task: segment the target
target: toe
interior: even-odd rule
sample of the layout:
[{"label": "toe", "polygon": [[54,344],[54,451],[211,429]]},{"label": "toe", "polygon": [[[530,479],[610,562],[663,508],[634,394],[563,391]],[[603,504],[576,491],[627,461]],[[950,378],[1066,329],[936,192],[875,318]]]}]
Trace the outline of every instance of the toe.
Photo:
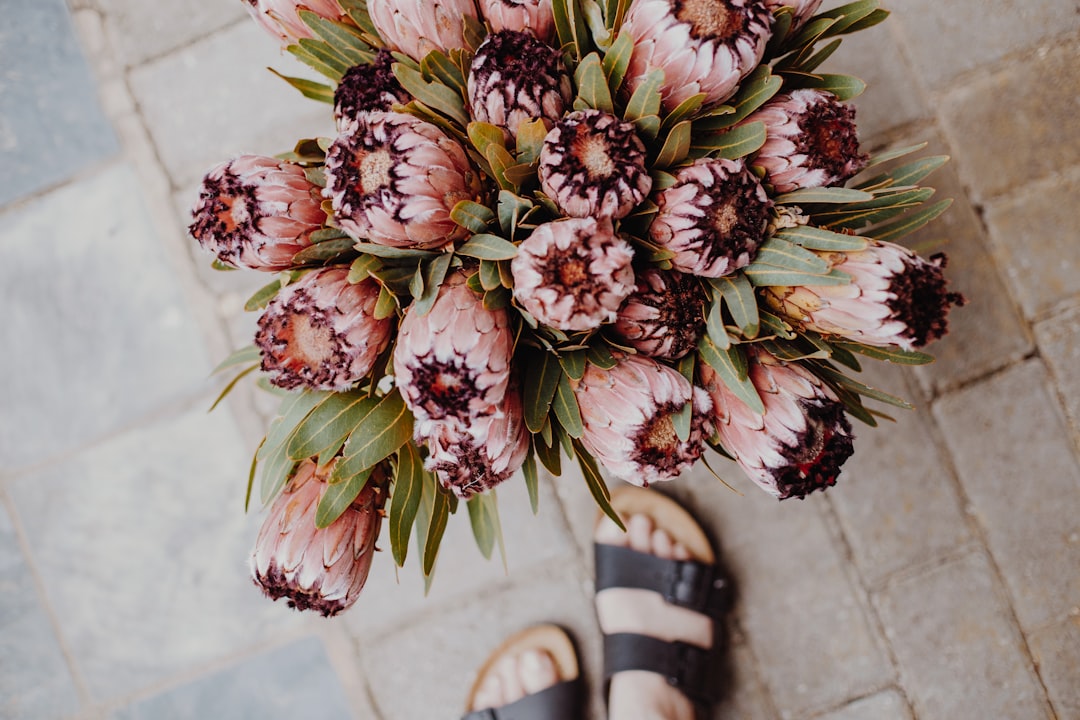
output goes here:
[{"label": "toe", "polygon": [[534,694],[554,685],[558,680],[557,670],[553,660],[547,652],[532,650],[524,653],[519,660],[520,679],[525,694]]},{"label": "toe", "polygon": [[476,692],[473,703],[474,709],[481,709],[499,707],[506,703],[504,703],[500,680],[497,674],[493,673],[489,673],[481,683]]},{"label": "toe", "polygon": [[647,553],[651,552],[651,545],[653,526],[652,520],[649,516],[642,514],[637,514],[631,516],[627,522],[627,532],[630,548],[638,552]]},{"label": "toe", "polygon": [[624,547],[628,544],[627,532],[617,526],[611,519],[605,516],[601,520],[596,528],[594,538],[596,543]]},{"label": "toe", "polygon": [[665,531],[661,529],[655,529],[652,534],[651,539],[651,552],[658,557],[665,559],[674,559],[674,544],[670,535]]},{"label": "toe", "polygon": [[503,704],[509,704],[523,697],[525,693],[521,681],[517,658],[508,657],[501,660],[496,664],[494,671],[499,677],[503,695]]},{"label": "toe", "polygon": [[678,561],[688,561],[693,559],[693,556],[686,546],[678,542],[673,543],[671,558]]}]

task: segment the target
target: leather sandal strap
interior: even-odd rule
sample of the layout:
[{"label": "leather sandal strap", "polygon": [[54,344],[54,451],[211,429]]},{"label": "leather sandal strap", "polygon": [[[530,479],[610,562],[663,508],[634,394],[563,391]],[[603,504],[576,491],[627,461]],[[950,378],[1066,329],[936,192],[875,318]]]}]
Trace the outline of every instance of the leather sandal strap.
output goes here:
[{"label": "leather sandal strap", "polygon": [[461,720],[550,720],[554,718],[565,718],[569,720],[580,717],[582,712],[581,697],[581,682],[579,677],[573,680],[560,682],[539,692],[525,696],[519,700],[502,707],[478,710],[466,714]]},{"label": "leather sandal strap", "polygon": [[709,705],[719,698],[721,687],[720,668],[716,654],[713,649],[707,649],[683,642],[669,642],[646,636],[629,633],[620,633],[604,636],[605,677],[606,685],[614,674],[625,671],[638,670],[653,672],[664,676],[670,685],[678,689],[693,701],[700,704]]},{"label": "leather sandal strap", "polygon": [[718,575],[717,566],[694,561],[679,561],[660,558],[654,555],[638,552],[629,548],[595,543],[596,591],[612,588],[630,588],[651,590],[660,593],[668,603],[690,609],[716,619],[721,617],[728,605],[728,590],[726,580]]}]

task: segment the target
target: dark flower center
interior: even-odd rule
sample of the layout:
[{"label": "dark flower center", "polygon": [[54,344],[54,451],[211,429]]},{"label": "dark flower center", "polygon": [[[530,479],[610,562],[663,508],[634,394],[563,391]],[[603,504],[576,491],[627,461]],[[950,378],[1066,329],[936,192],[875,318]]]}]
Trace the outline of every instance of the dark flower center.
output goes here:
[{"label": "dark flower center", "polygon": [[231,172],[231,165],[225,168],[222,178],[206,177],[200,195],[200,202],[189,231],[203,246],[215,252],[220,260],[226,262],[239,258],[243,244],[251,242],[256,234],[259,215],[259,205],[255,186],[245,184]]},{"label": "dark flower center", "polygon": [[700,436],[704,419],[696,413],[692,416],[691,438],[684,442],[679,439],[674,426],[673,417],[683,410],[684,404],[676,402],[670,402],[658,407],[652,417],[647,419],[633,437],[634,445],[633,460],[643,466],[654,468],[662,474],[673,475],[681,466],[694,462],[700,457],[702,450]]},{"label": "dark flower center", "polygon": [[661,342],[659,353],[651,353],[638,345],[638,349],[650,355],[676,359],[684,356],[697,345],[706,324],[703,312],[705,297],[698,282],[691,276],[675,271],[650,270],[640,275],[636,291],[627,301],[626,306],[642,305],[655,309],[656,317],[647,321],[626,320],[629,324],[638,325],[641,332],[640,342],[655,340]]},{"label": "dark flower center", "polygon": [[347,608],[345,599],[328,599],[322,596],[319,582],[309,590],[302,589],[294,583],[290,583],[282,570],[277,564],[272,562],[269,567],[265,576],[261,576],[255,579],[255,584],[260,587],[270,599],[275,601],[283,597],[287,598],[288,607],[299,611],[312,610],[320,613],[325,617],[331,617]]},{"label": "dark flower center", "polygon": [[579,301],[586,296],[592,295],[597,289],[597,284],[589,268],[590,253],[588,247],[582,244],[565,249],[552,248],[539,268],[543,278],[542,287],[555,287]]},{"label": "dark flower center", "polygon": [[802,499],[811,492],[835,485],[841,466],[853,454],[853,440],[850,423],[845,416],[843,406],[838,402],[821,399],[800,401],[801,406],[807,419],[807,428],[792,445],[785,447],[780,451],[789,463],[776,471],[775,477],[781,500],[793,497]]},{"label": "dark flower center", "polygon": [[821,100],[808,108],[799,123],[801,133],[795,140],[798,153],[807,154],[810,168],[824,170],[838,182],[846,181],[865,165],[866,155],[860,155],[854,108],[826,100]]},{"label": "dark flower center", "polygon": [[443,362],[428,360],[411,369],[413,376],[411,385],[418,391],[417,403],[433,418],[441,418],[449,416],[466,417],[470,411],[470,402],[481,395],[481,391],[476,385],[476,378],[466,369],[454,362]]},{"label": "dark flower center", "polygon": [[364,111],[390,111],[394,103],[408,103],[410,98],[401,86],[392,72],[393,58],[389,51],[383,49],[378,52],[374,61],[369,64],[358,64],[348,69],[342,78],[334,94],[335,113],[337,117],[351,118]]},{"label": "dark flower center", "polygon": [[453,448],[454,460],[438,460],[432,469],[443,483],[450,486],[461,498],[468,498],[477,493],[483,492],[501,482],[505,478],[492,470],[491,465],[482,447],[478,447],[468,433],[464,433]]},{"label": "dark flower center", "polygon": [[271,306],[260,319],[255,341],[262,354],[261,370],[270,374],[272,385],[292,390],[301,385],[319,386],[332,382],[349,361],[347,349],[341,336],[336,333],[326,312],[315,305],[306,290],[297,290],[285,306]]},{"label": "dark flower center", "polygon": [[947,285],[942,269],[946,263],[943,255],[934,255],[929,262],[907,263],[903,272],[893,277],[890,289],[893,296],[885,302],[895,316],[907,325],[905,336],[917,348],[946,335],[948,328],[947,314],[951,304],[962,305],[967,301],[961,294],[948,292]]},{"label": "dark flower center", "polygon": [[679,21],[690,25],[692,37],[701,40],[715,40],[721,43],[728,43],[746,30],[747,17],[737,9],[732,7],[726,0],[673,0],[674,15]]}]

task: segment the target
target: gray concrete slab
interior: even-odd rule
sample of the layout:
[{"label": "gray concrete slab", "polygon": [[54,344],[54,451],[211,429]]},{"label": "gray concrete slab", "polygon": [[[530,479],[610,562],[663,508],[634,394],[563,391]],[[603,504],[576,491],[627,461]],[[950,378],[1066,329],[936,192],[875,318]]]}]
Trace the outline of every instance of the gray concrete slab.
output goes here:
[{"label": "gray concrete slab", "polygon": [[167,54],[208,34],[219,30],[247,16],[242,2],[223,3],[219,0],[192,0],[182,3],[149,3],[136,0],[95,0],[105,20],[109,39],[120,62],[125,66],[131,66]]},{"label": "gray concrete slab", "polygon": [[1041,356],[1048,367],[1054,380],[1059,397],[1072,424],[1073,438],[1080,443],[1080,308],[1075,308],[1051,317],[1035,326],[1035,332]]},{"label": "gray concrete slab", "polygon": [[815,720],[912,720],[913,716],[906,700],[903,695],[894,689],[885,691],[865,698],[859,699],[838,710],[820,716]]},{"label": "gray concrete slab", "polygon": [[1041,678],[1047,689],[1053,708],[1059,719],[1080,718],[1080,685],[1077,681],[1077,671],[1080,667],[1080,607],[1067,621],[1033,633],[1030,638],[1031,651]]}]

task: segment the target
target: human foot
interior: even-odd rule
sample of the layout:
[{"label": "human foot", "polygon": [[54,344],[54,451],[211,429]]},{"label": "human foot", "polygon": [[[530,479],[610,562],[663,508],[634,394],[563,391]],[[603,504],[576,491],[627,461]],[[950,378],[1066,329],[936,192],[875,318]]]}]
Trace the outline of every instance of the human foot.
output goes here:
[{"label": "human foot", "polygon": [[[675,567],[670,563],[652,563],[639,555],[598,552],[598,590],[596,601],[599,622],[605,636],[617,636],[606,641],[608,670],[638,667],[640,658],[611,657],[612,653],[657,655],[666,652],[670,646],[645,647],[633,636],[645,636],[669,643],[685,643],[702,649],[697,660],[703,663],[714,641],[714,619],[721,605],[706,600],[713,583],[711,569],[704,575],[695,574],[698,566],[689,568],[687,578],[703,580],[696,598],[659,581],[660,575],[670,576]],[[628,527],[625,533],[606,517],[600,518],[594,536],[597,545],[620,548],[667,561],[698,561],[707,569],[715,564],[713,552],[700,528],[680,506],[654,492],[625,487],[611,500]],[[666,676],[680,672],[663,673],[657,669],[626,669],[612,674],[609,689],[609,716],[616,720],[695,720],[695,704],[687,694],[709,696],[708,687],[715,679],[707,677],[682,677],[685,687],[676,687]],[[695,609],[670,604],[661,592],[677,596]],[[660,661],[651,656],[644,665]],[[665,586],[660,593],[656,585]]]}]

